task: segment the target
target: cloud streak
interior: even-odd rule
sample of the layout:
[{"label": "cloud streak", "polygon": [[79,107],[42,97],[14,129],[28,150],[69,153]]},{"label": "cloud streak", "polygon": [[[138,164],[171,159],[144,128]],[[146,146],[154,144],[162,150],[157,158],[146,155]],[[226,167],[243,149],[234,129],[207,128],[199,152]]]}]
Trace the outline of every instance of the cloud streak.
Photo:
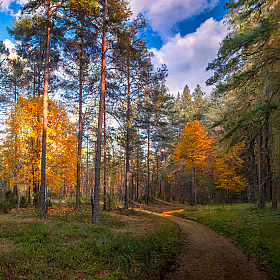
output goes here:
[{"label": "cloud streak", "polygon": [[169,75],[166,84],[169,88],[171,94],[176,95],[178,91],[182,90],[187,83],[192,91],[196,86],[199,83],[204,91],[208,92],[212,91],[210,87],[206,87],[205,82],[211,75],[211,72],[206,72],[206,68],[209,62],[210,62],[215,58],[222,40],[227,35],[227,29],[222,21],[215,21],[212,17],[203,23],[196,31],[183,37],[179,34],[178,34],[171,38],[169,40],[160,50],[155,49],[151,49],[155,55],[153,59],[155,66],[160,67],[163,63],[168,65]]}]

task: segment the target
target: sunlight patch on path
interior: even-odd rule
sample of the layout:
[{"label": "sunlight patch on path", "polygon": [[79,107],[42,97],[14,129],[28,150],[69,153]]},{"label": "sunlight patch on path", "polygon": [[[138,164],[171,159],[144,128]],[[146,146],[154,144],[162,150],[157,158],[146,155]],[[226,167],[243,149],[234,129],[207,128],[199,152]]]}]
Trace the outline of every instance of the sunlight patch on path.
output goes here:
[{"label": "sunlight patch on path", "polygon": [[180,210],[176,210],[164,212],[160,215],[166,217],[172,216],[172,214],[182,212],[186,209],[178,209]]}]

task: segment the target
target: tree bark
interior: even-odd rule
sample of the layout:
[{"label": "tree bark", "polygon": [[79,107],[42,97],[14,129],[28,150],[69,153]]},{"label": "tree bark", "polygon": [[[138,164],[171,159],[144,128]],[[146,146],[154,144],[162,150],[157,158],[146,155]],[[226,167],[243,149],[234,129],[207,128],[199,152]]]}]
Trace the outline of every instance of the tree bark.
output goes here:
[{"label": "tree bark", "polygon": [[86,194],[87,198],[89,195],[89,191],[90,193],[89,188],[89,135],[87,135],[87,160],[86,165],[87,175],[86,179],[87,177],[87,181]]},{"label": "tree bark", "polygon": [[81,45],[79,75],[79,122],[78,139],[78,143],[77,164],[77,176],[76,197],[76,210],[80,210],[80,200],[81,192],[80,194],[81,184],[81,158],[82,146],[83,126],[82,110],[83,98],[83,72],[84,52],[84,46],[83,35],[82,33],[81,40]]},{"label": "tree bark", "polygon": [[196,170],[194,166],[192,169],[192,185],[193,189],[194,201],[194,205],[197,206],[197,192],[196,177]]},{"label": "tree bark", "polygon": [[263,153],[262,149],[263,143],[262,133],[260,133],[259,138],[259,177],[258,181],[259,189],[259,195],[258,202],[259,208],[264,209],[265,207],[265,198],[264,194],[263,179]]},{"label": "tree bark", "polygon": [[137,156],[136,171],[136,197],[135,195],[136,199],[135,200],[137,201],[139,197],[139,147],[137,147]]},{"label": "tree bark", "polygon": [[149,199],[150,193],[149,195],[150,189],[149,191],[150,185],[149,186],[150,178],[150,168],[149,164],[150,160],[150,125],[148,120],[148,145],[147,150],[148,148],[147,153],[147,176],[146,193],[146,202],[147,206],[149,203]]},{"label": "tree bark", "polygon": [[50,18],[51,14],[50,7],[50,0],[47,0],[47,15],[48,19],[47,34],[47,42],[46,57],[44,75],[45,75],[44,80],[44,85],[43,108],[43,123],[42,144],[41,167],[41,184],[39,198],[39,211],[41,216],[47,217],[46,207],[45,202],[45,195],[46,183],[45,185],[46,177],[46,141],[47,135],[48,113],[48,96],[49,76],[49,72],[50,50]]},{"label": "tree bark", "polygon": [[103,209],[106,210],[106,203],[107,205],[106,197],[107,193],[106,192],[106,178],[107,180],[106,175],[106,117],[105,104],[105,100],[104,103],[104,177],[103,184],[104,182],[103,189],[103,193],[104,195],[103,200],[104,204],[103,205]]},{"label": "tree bark", "polygon": [[102,133],[102,129],[105,103],[105,85],[106,63],[106,53],[107,47],[106,28],[107,6],[107,0],[104,0],[104,14],[103,25],[102,46],[101,69],[101,84],[100,93],[99,114],[98,121],[97,142],[96,146],[95,165],[95,176],[94,197],[94,201],[92,219],[92,223],[95,224],[99,222],[99,200],[100,178],[101,156],[101,147]]},{"label": "tree bark", "polygon": [[130,137],[130,76],[129,65],[128,68],[128,74],[127,81],[128,85],[127,102],[126,122],[127,135],[126,138],[126,166],[125,185],[125,208],[128,208],[128,187],[130,180]]}]

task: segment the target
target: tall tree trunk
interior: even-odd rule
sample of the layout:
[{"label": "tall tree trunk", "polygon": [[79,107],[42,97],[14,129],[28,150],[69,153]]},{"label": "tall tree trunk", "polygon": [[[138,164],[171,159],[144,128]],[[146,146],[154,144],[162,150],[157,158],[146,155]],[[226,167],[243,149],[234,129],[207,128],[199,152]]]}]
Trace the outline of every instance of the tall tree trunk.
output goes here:
[{"label": "tall tree trunk", "polygon": [[[280,130],[278,130],[277,135],[277,140],[278,156],[278,160],[276,164],[277,164],[277,173],[278,173],[276,177],[280,178]],[[277,209],[277,188],[278,190],[277,186],[279,183],[279,179],[276,185],[275,181],[273,185],[272,198],[272,207],[273,209]]]},{"label": "tall tree trunk", "polygon": [[[106,191],[106,162],[107,164],[106,159],[106,116],[105,105],[104,106],[104,177],[103,184],[104,182],[103,189],[103,193],[104,195],[103,200],[104,204],[103,205],[103,209],[106,210],[106,202],[107,204],[106,197],[107,194]],[[105,102],[103,103],[105,104]]]},{"label": "tall tree trunk", "polygon": [[87,135],[87,159],[86,163],[87,177],[86,176],[87,180],[86,193],[87,198],[89,195],[89,135]]},{"label": "tall tree trunk", "polygon": [[84,40],[83,35],[82,33],[81,40],[81,46],[80,59],[79,80],[79,122],[78,139],[78,143],[77,164],[77,176],[76,197],[76,209],[80,211],[80,200],[81,192],[80,194],[81,186],[81,160],[82,146],[83,126],[82,108],[83,102],[83,72],[84,52]]},{"label": "tall tree trunk", "polygon": [[130,77],[129,64],[128,67],[128,74],[127,81],[128,85],[127,102],[126,122],[127,135],[126,136],[126,166],[125,185],[125,208],[128,208],[128,187],[130,180],[130,137]]},{"label": "tall tree trunk", "polygon": [[44,74],[45,74],[44,81],[44,85],[43,108],[43,123],[42,144],[41,167],[41,182],[39,200],[39,208],[40,214],[46,218],[47,216],[45,201],[45,194],[46,184],[45,186],[46,179],[45,174],[46,176],[46,141],[47,135],[48,113],[48,96],[49,76],[49,72],[50,50],[50,23],[51,25],[50,18],[51,14],[50,7],[50,0],[47,0],[47,15],[48,19],[47,34],[47,42],[46,57]]},{"label": "tall tree trunk", "polygon": [[137,155],[136,170],[136,194],[135,198],[136,198],[135,200],[137,201],[139,197],[139,147],[137,147]]},{"label": "tall tree trunk", "polygon": [[258,182],[259,188],[259,195],[258,202],[259,208],[264,209],[265,207],[265,197],[264,193],[263,178],[263,149],[262,151],[263,142],[262,133],[260,133],[259,138],[259,178]]},{"label": "tall tree trunk", "polygon": [[265,159],[264,178],[265,188],[264,188],[266,196],[267,201],[271,201],[272,195],[272,187],[273,181],[272,183],[272,178],[271,173],[272,175],[271,166],[271,153],[269,145],[269,133],[270,135],[269,126],[269,114],[266,118],[265,124],[264,135],[264,149]]},{"label": "tall tree trunk", "polygon": [[147,176],[146,193],[146,202],[147,206],[149,203],[150,189],[149,191],[150,185],[149,186],[150,180],[150,163],[149,165],[150,159],[150,125],[148,121],[148,137],[147,141],[148,139],[147,156]]},{"label": "tall tree trunk", "polygon": [[101,69],[101,84],[100,93],[99,114],[98,121],[97,140],[95,160],[95,175],[94,198],[94,203],[93,208],[92,223],[94,224],[98,223],[99,219],[99,201],[100,179],[101,156],[102,129],[104,112],[105,92],[105,85],[106,63],[106,54],[107,46],[106,29],[107,7],[107,0],[104,0],[104,14],[103,25],[102,46]]},{"label": "tall tree trunk", "polygon": [[248,189],[249,203],[256,202],[256,192],[255,187],[257,180],[256,166],[255,151],[254,152],[255,144],[255,139],[253,139],[250,143],[248,149],[248,164],[249,168],[248,183],[249,184]]},{"label": "tall tree trunk", "polygon": [[156,155],[156,197],[159,198],[159,191],[160,193],[159,188],[159,179],[158,181],[159,175],[158,177],[159,173],[159,159],[158,154],[158,150],[157,148]]}]

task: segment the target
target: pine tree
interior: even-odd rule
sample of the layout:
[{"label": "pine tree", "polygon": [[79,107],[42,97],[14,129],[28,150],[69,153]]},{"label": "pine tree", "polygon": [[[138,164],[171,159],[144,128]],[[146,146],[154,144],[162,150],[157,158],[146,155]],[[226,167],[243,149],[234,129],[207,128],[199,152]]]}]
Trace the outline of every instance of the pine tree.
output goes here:
[{"label": "pine tree", "polygon": [[[259,173],[261,178],[259,181],[259,190],[267,193],[271,193],[267,199],[272,199],[273,203],[273,208],[277,206],[275,194],[275,187],[273,184],[275,175],[273,171],[274,167],[277,163],[272,161],[273,132],[275,125],[272,120],[277,115],[279,98],[277,84],[279,84],[279,70],[277,55],[279,48],[278,24],[279,18],[279,3],[272,0],[260,2],[256,0],[250,1],[231,1],[225,6],[230,9],[227,18],[231,31],[228,36],[224,39],[219,51],[218,56],[213,62],[209,64],[208,69],[215,70],[214,76],[207,81],[208,84],[216,84],[217,88],[216,94],[223,94],[227,103],[221,120],[216,124],[225,127],[225,138],[230,138],[232,145],[245,141],[245,152],[252,157],[251,146],[254,142],[256,148],[260,149],[259,163],[262,162],[262,155],[264,152],[263,164],[260,164]],[[260,205],[265,206],[264,201],[260,201]],[[259,195],[260,198],[265,197],[264,193]],[[253,185],[255,182],[250,181],[248,185]],[[249,177],[253,179],[254,175]]]}]

